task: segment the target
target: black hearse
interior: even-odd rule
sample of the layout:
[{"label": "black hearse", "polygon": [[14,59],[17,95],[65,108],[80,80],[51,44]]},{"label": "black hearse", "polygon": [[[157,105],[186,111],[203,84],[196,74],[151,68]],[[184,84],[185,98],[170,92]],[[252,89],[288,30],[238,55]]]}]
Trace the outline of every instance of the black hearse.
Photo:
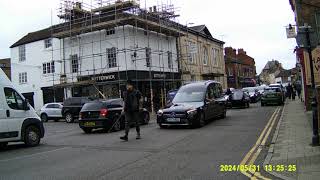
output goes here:
[{"label": "black hearse", "polygon": [[225,118],[226,116],[226,101],[222,94],[222,87],[220,83],[215,81],[205,81],[190,83],[181,87],[180,88],[172,101],[170,107],[164,109],[160,109],[157,113],[157,122],[161,128],[163,128],[172,125],[180,125],[196,127],[201,127],[205,125],[205,123],[214,118],[218,117]]}]

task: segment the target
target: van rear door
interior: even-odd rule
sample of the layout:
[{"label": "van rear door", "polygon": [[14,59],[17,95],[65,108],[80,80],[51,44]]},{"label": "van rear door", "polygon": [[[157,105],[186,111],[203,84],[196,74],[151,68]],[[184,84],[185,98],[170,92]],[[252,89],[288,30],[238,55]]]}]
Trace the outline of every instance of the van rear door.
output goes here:
[{"label": "van rear door", "polygon": [[0,142],[2,142],[6,141],[6,139],[8,135],[9,129],[8,130],[8,125],[7,121],[8,121],[6,113],[6,109],[4,107],[5,102],[6,104],[4,96],[3,88],[0,88]]}]

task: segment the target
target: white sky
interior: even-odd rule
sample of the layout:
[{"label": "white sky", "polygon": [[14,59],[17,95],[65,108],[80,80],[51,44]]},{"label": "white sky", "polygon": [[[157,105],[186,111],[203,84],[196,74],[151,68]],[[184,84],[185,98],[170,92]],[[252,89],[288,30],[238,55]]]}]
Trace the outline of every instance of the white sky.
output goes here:
[{"label": "white sky", "polygon": [[[147,1],[147,7],[157,4],[173,4],[178,8],[178,12],[181,16],[177,19],[181,24],[194,23],[194,25],[205,24],[209,29],[214,37],[222,40],[226,42],[225,47],[230,46],[237,48],[243,48],[248,52],[246,53],[256,59],[257,73],[261,73],[260,72],[268,60],[277,59],[283,64],[284,68],[291,68],[295,66],[295,57],[293,50],[296,44],[295,39],[286,39],[285,26],[290,23],[294,25],[294,15],[292,11],[288,0],[162,0],[140,0],[141,6],[145,7],[145,1]],[[0,0],[0,58],[10,57],[10,46],[29,32],[36,31],[51,25],[51,17],[53,17],[53,24],[58,23],[57,12],[60,4],[60,0],[22,0],[18,1],[6,0]],[[95,0],[83,0],[89,4],[95,3]]]}]

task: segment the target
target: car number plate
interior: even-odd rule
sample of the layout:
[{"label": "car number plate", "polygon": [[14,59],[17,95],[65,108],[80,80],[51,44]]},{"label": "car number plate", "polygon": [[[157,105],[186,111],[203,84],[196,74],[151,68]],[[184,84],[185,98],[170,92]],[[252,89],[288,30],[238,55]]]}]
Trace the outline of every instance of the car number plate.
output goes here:
[{"label": "car number plate", "polygon": [[180,122],[180,118],[167,118],[167,122]]},{"label": "car number plate", "polygon": [[85,121],[84,126],[88,127],[92,127],[96,125],[96,123],[94,122],[86,122]]}]

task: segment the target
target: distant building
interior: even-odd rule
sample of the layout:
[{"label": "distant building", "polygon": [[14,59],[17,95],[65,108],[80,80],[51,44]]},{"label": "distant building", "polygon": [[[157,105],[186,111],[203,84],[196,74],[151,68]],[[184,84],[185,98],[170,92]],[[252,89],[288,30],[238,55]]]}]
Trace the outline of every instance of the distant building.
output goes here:
[{"label": "distant building", "polygon": [[180,67],[182,75],[182,81],[187,82],[199,80],[214,80],[218,81],[222,84],[223,88],[227,88],[227,83],[225,71],[225,66],[224,62],[223,49],[224,42],[217,39],[213,38],[208,28],[204,25],[201,25],[188,28],[186,36],[180,36],[178,39],[178,45],[181,59],[180,60]]},{"label": "distant building", "polygon": [[7,59],[0,59],[0,68],[3,70],[10,80],[11,80],[11,62],[10,58],[5,58]]},{"label": "distant building", "polygon": [[229,88],[236,88],[251,87],[256,85],[256,69],[255,62],[254,58],[250,57],[244,50],[245,49],[240,49],[236,50],[231,47],[226,47],[225,50],[225,69],[227,76],[227,83]]},{"label": "distant building", "polygon": [[272,84],[277,82],[276,77],[284,70],[281,63],[280,62],[276,60],[271,60],[273,61],[268,61],[262,71],[259,76],[260,78],[260,82],[264,84]]}]

